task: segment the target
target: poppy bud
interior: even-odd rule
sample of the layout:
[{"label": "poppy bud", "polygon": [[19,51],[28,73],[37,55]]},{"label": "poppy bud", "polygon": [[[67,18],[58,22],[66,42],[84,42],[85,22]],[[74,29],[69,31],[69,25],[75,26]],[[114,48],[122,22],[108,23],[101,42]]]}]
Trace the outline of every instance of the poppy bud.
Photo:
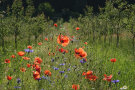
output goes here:
[{"label": "poppy bud", "polygon": [[19,56],[24,56],[25,52],[21,51],[19,52],[18,53]]},{"label": "poppy bud", "polygon": [[11,76],[7,76],[7,80],[11,80],[13,78]]},{"label": "poppy bud", "polygon": [[116,62],[116,61],[115,57],[114,59],[109,60],[112,62]]}]

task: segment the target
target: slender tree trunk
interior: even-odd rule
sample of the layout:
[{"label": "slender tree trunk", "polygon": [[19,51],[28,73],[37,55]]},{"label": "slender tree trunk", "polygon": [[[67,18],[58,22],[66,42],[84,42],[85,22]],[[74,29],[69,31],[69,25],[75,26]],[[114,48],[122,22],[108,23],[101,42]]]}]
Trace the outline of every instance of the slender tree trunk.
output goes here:
[{"label": "slender tree trunk", "polygon": [[119,30],[117,28],[117,42],[116,47],[119,47]]},{"label": "slender tree trunk", "polygon": [[[4,41],[4,37],[3,33],[4,35],[3,28],[1,26],[1,32],[2,30],[0,37],[1,35],[2,45],[2,51],[5,52],[5,48]],[[1,20],[1,25],[2,23],[2,18]]]},{"label": "slender tree trunk", "polygon": [[95,40],[95,33],[93,29],[93,43]]},{"label": "slender tree trunk", "polygon": [[134,41],[135,37],[135,36],[134,34],[133,41],[133,49],[134,47],[134,43],[135,39]]},{"label": "slender tree trunk", "polygon": [[132,39],[133,49],[133,54],[134,54],[135,42],[135,34],[134,34]]},{"label": "slender tree trunk", "polygon": [[101,41],[101,33],[99,33],[99,41]]},{"label": "slender tree trunk", "polygon": [[29,34],[28,39],[28,45],[32,44],[31,43],[31,38]]},{"label": "slender tree trunk", "polygon": [[[17,49],[17,45],[18,41],[17,43],[17,37],[19,32],[18,31],[18,26],[16,26],[14,34],[16,35],[14,35],[15,39],[15,49]],[[16,22],[18,22],[18,14],[16,17]]]},{"label": "slender tree trunk", "polygon": [[[17,50],[17,30],[15,30],[15,47]],[[16,27],[16,29],[17,29],[17,28]]]},{"label": "slender tree trunk", "polygon": [[104,38],[104,43],[106,43],[107,31],[107,21],[105,21],[106,25],[105,26]]},{"label": "slender tree trunk", "polygon": [[111,33],[109,40],[109,45],[111,45],[112,41],[112,35]]},{"label": "slender tree trunk", "polygon": [[107,35],[105,33],[104,38],[104,43],[106,43],[106,39]]},{"label": "slender tree trunk", "polygon": [[4,41],[4,37],[2,37],[2,49],[4,53],[5,51],[5,46]]},{"label": "slender tree trunk", "polygon": [[119,47],[119,35],[120,23],[120,10],[119,13],[119,18],[117,31],[117,40],[116,47]]},{"label": "slender tree trunk", "polygon": [[37,44],[37,40],[38,36],[36,34],[35,36],[35,44]]},{"label": "slender tree trunk", "polygon": [[91,32],[92,31],[88,30],[88,35],[87,39],[88,41],[91,37],[90,38],[91,34]]},{"label": "slender tree trunk", "polygon": [[95,29],[95,26],[93,21],[92,25],[92,29],[93,37],[93,42],[95,42],[95,31],[94,33]]},{"label": "slender tree trunk", "polygon": [[[44,41],[44,33],[42,33],[41,37],[42,37],[42,43]],[[44,32],[44,31],[43,31]]]},{"label": "slender tree trunk", "polygon": [[4,48],[4,37],[2,37],[2,48]]},{"label": "slender tree trunk", "polygon": [[131,26],[131,32],[133,36],[132,38],[132,42],[133,50],[132,48],[133,51],[133,55],[134,53],[134,43],[135,35],[133,27],[133,23]]}]

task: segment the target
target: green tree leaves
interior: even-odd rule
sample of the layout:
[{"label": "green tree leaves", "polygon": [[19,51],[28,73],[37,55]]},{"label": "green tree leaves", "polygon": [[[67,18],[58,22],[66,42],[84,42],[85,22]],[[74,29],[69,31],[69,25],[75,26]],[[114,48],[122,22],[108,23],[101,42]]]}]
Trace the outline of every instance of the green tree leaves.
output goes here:
[{"label": "green tree leaves", "polygon": [[24,9],[22,5],[22,0],[14,0],[13,4],[12,5],[12,15],[18,17],[22,15],[23,15],[23,14]]},{"label": "green tree leaves", "polygon": [[46,3],[41,3],[38,8],[40,14],[41,13],[45,13],[45,15],[50,16],[54,14],[52,13],[56,10],[54,10],[49,2],[44,2]]}]

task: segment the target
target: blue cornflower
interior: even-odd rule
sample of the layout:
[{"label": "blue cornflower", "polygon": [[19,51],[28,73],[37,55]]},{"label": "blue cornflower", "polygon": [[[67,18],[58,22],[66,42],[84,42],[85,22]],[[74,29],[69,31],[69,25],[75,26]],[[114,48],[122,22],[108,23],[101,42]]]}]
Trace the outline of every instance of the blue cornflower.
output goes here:
[{"label": "blue cornflower", "polygon": [[83,60],[80,60],[80,63],[84,63]]},{"label": "blue cornflower", "polygon": [[117,83],[121,80],[113,80],[112,82],[116,84]]},{"label": "blue cornflower", "polygon": [[58,70],[59,68],[54,67],[53,66],[54,70]]},{"label": "blue cornflower", "polygon": [[47,80],[47,82],[48,80],[50,84],[51,82],[51,81],[49,77],[42,76],[42,78]]},{"label": "blue cornflower", "polygon": [[69,71],[72,69],[68,68],[68,72]]},{"label": "blue cornflower", "polygon": [[58,65],[63,66],[66,65],[64,64],[66,63],[62,63]]},{"label": "blue cornflower", "polygon": [[67,78],[68,76],[69,75],[65,75],[64,78]]},{"label": "blue cornflower", "polygon": [[16,78],[18,79],[16,80],[18,84],[21,82],[20,78]]},{"label": "blue cornflower", "polygon": [[41,77],[44,79],[49,79],[47,77],[43,76]]},{"label": "blue cornflower", "polygon": [[14,88],[22,88],[19,86],[14,86]]},{"label": "blue cornflower", "polygon": [[61,74],[65,72],[66,71],[59,71],[60,74],[61,72]]},{"label": "blue cornflower", "polygon": [[51,61],[54,62],[54,60],[55,59],[51,58]]},{"label": "blue cornflower", "polygon": [[86,59],[84,58],[80,60],[80,63],[86,63]]},{"label": "blue cornflower", "polygon": [[26,51],[24,52],[30,53],[31,51],[31,53],[35,51],[33,50],[27,49],[23,49]]},{"label": "blue cornflower", "polygon": [[36,80],[40,81],[42,79],[40,78]]}]

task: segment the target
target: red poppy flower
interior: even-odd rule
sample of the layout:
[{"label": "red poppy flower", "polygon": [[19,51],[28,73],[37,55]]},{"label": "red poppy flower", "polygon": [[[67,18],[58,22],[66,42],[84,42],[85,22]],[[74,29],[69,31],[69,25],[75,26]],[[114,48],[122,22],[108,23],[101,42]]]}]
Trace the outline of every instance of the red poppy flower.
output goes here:
[{"label": "red poppy flower", "polygon": [[59,52],[63,53],[65,51],[62,47],[60,50],[59,48]]},{"label": "red poppy flower", "polygon": [[32,68],[35,68],[36,64],[34,64],[33,63]]},{"label": "red poppy flower", "polygon": [[76,90],[80,88],[80,86],[75,84],[73,84],[72,87],[72,89]]},{"label": "red poppy flower", "polygon": [[81,28],[77,27],[76,26],[76,30],[79,30]]},{"label": "red poppy flower", "polygon": [[28,45],[30,46],[27,46],[27,48],[32,49],[32,46]]},{"label": "red poppy flower", "polygon": [[39,72],[35,71],[35,73],[33,70],[33,78],[36,80],[40,78],[40,76]]},{"label": "red poppy flower", "polygon": [[92,76],[90,75],[93,75],[93,71],[90,71],[90,70],[86,72],[85,77],[87,79],[88,79]]},{"label": "red poppy flower", "polygon": [[45,38],[46,41],[48,41],[48,38]]},{"label": "red poppy flower", "polygon": [[86,74],[86,72],[83,72],[82,75],[85,76]]},{"label": "red poppy flower", "polygon": [[50,76],[51,76],[51,72],[49,70],[45,70],[44,73],[45,75]]},{"label": "red poppy flower", "polygon": [[31,64],[27,64],[28,69],[30,66],[31,68]]},{"label": "red poppy flower", "polygon": [[11,76],[7,76],[7,80],[11,80],[13,78]]},{"label": "red poppy flower", "polygon": [[38,45],[42,45],[41,41],[40,43],[39,41]]},{"label": "red poppy flower", "polygon": [[62,48],[58,50],[60,51],[58,52],[64,53],[68,53],[68,50],[66,50]]},{"label": "red poppy flower", "polygon": [[68,50],[65,50],[65,53],[68,53]]},{"label": "red poppy flower", "polygon": [[49,51],[48,55],[50,56],[51,54]]},{"label": "red poppy flower", "polygon": [[87,71],[86,75],[92,75],[93,73],[93,71],[89,71],[91,70]]},{"label": "red poppy flower", "polygon": [[22,72],[25,72],[27,70],[24,68],[20,68],[21,73]]},{"label": "red poppy flower", "polygon": [[30,58],[28,57],[21,57],[25,60],[30,60]]},{"label": "red poppy flower", "polygon": [[74,38],[74,36],[71,37]]},{"label": "red poppy flower", "polygon": [[112,62],[116,62],[116,61],[115,57],[114,59],[109,60]]},{"label": "red poppy flower", "polygon": [[40,73],[41,71],[41,67],[38,65],[36,65],[35,68],[36,71]]},{"label": "red poppy flower", "polygon": [[14,55],[10,56],[13,58],[16,58],[16,56]]},{"label": "red poppy flower", "polygon": [[54,26],[57,27],[58,26],[55,22]]},{"label": "red poppy flower", "polygon": [[25,52],[21,51],[19,52],[18,53],[19,56],[24,56]]},{"label": "red poppy flower", "polygon": [[70,41],[69,37],[61,35],[59,35],[57,39],[57,43],[60,44],[65,47],[66,46],[68,45]]},{"label": "red poppy flower", "polygon": [[42,63],[42,59],[38,57],[36,57],[34,63],[35,64],[41,64]]},{"label": "red poppy flower", "polygon": [[75,56],[78,58],[84,58],[88,55],[87,54],[83,49],[83,48],[76,49],[75,47]]},{"label": "red poppy flower", "polygon": [[85,42],[83,43],[86,45],[89,43]]},{"label": "red poppy flower", "polygon": [[93,71],[89,70],[90,71],[84,72],[81,74],[86,77],[84,78],[86,79],[90,79],[88,80],[95,81],[98,77],[94,75],[93,76]]},{"label": "red poppy flower", "polygon": [[112,77],[112,75],[108,76],[105,74],[104,75],[103,81],[104,80],[106,80],[110,82]]},{"label": "red poppy flower", "polygon": [[5,63],[10,63],[10,60],[9,59],[5,59]]},{"label": "red poppy flower", "polygon": [[98,78],[97,76],[93,75],[92,74],[89,78],[89,80],[94,81]]},{"label": "red poppy flower", "polygon": [[88,55],[87,54],[84,50],[83,52],[80,52],[79,56],[82,58],[84,58]]}]

